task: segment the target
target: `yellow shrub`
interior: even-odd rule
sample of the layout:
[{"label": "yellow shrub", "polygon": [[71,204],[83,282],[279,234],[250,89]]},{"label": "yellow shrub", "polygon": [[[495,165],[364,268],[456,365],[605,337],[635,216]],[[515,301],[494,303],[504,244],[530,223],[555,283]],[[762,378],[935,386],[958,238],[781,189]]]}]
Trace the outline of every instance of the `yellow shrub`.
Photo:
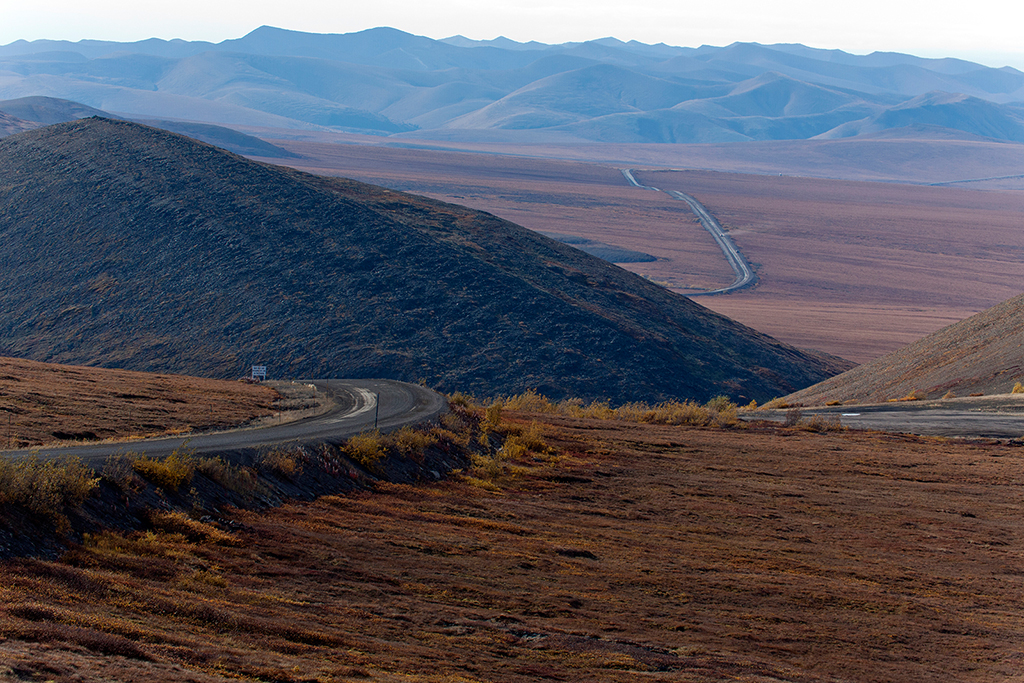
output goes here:
[{"label": "yellow shrub", "polygon": [[922,391],[918,389],[916,389],[911,392],[898,400],[902,402],[905,401],[917,401],[922,400],[926,398],[926,394]]},{"label": "yellow shrub", "polygon": [[556,407],[548,398],[539,394],[533,390],[529,390],[516,396],[507,397],[498,400],[508,409],[529,412],[556,412]]},{"label": "yellow shrub", "polygon": [[495,402],[486,409],[484,422],[482,426],[485,429],[497,429],[501,423],[502,409],[502,404],[499,402]]},{"label": "yellow shrub", "polygon": [[161,459],[151,458],[147,456],[137,456],[132,462],[132,466],[135,472],[154,485],[168,491],[176,491],[184,484],[190,482],[194,473],[195,461],[192,453],[183,447],[174,451],[171,455]]},{"label": "yellow shrub", "polygon": [[70,529],[66,514],[68,510],[77,509],[97,486],[99,479],[92,470],[84,465],[80,459],[75,458],[59,461],[45,460],[32,457],[18,460],[0,459],[0,502],[22,506],[34,513],[50,518],[62,532]]},{"label": "yellow shrub", "polygon": [[343,450],[348,457],[365,468],[372,468],[385,456],[380,431],[373,431],[352,437],[343,445]]},{"label": "yellow shrub", "polygon": [[437,442],[435,436],[431,433],[416,430],[407,426],[389,436],[388,440],[401,455],[406,456],[416,453],[421,453],[427,448]]}]

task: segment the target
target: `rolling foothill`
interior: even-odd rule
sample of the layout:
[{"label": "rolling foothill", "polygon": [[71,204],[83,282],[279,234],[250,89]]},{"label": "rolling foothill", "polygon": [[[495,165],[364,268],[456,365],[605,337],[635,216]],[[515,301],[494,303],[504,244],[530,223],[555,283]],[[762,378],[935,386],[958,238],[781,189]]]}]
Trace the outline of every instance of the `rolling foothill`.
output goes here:
[{"label": "rolling foothill", "polygon": [[750,43],[686,48],[607,39],[557,45],[460,37],[435,40],[384,27],[350,34],[311,34],[266,27],[229,41],[20,41],[0,47],[0,681],[528,682],[535,681],[1012,681],[1022,676],[1024,399],[1024,73],[957,60]]}]

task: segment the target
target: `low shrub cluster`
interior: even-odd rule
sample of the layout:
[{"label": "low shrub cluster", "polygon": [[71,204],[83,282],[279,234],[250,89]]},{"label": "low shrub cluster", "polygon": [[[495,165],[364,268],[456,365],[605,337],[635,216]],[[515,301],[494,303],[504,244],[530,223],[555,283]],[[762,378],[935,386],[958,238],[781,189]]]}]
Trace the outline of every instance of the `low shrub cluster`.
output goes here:
[{"label": "low shrub cluster", "polygon": [[58,462],[31,457],[17,460],[0,459],[0,504],[9,504],[22,507],[33,513],[49,518],[62,531],[68,528],[68,513],[79,508],[97,486],[99,481],[94,472],[78,459],[72,458]]},{"label": "low shrub cluster", "polygon": [[153,458],[142,455],[130,456],[132,469],[144,479],[156,486],[169,492],[177,492],[181,486],[191,481],[196,467],[196,460],[193,452],[182,446],[164,459]]},{"label": "low shrub cluster", "polygon": [[915,389],[903,397],[896,399],[900,402],[913,401],[918,401],[926,399],[926,393],[919,389]]},{"label": "low shrub cluster", "polygon": [[545,460],[554,453],[544,439],[540,425],[535,422],[525,424],[503,419],[504,401],[495,401],[485,409],[475,411],[480,415],[477,425],[473,424],[474,412],[471,407],[452,414],[458,430],[464,434],[479,433],[467,445],[470,451],[471,466],[468,472],[463,473],[465,479],[470,483],[483,488],[495,490],[504,482],[513,480],[528,471],[527,463]]},{"label": "low shrub cluster", "polygon": [[805,431],[818,432],[843,431],[846,429],[841,423],[840,417],[835,414],[815,414],[805,419],[802,410],[798,407],[794,407],[787,410],[783,424],[787,427],[800,429]]},{"label": "low shrub cluster", "polygon": [[693,401],[670,401],[654,404],[643,402],[632,402],[614,408],[607,402],[596,401],[586,404],[581,399],[571,399],[555,402],[533,391],[528,391],[519,395],[497,398],[488,409],[488,422],[493,409],[499,417],[501,409],[565,415],[593,419],[615,419],[654,424],[713,426],[725,427],[739,425],[738,408],[727,396],[717,396],[703,404]]},{"label": "low shrub cluster", "polygon": [[344,454],[362,467],[369,470],[376,469],[377,465],[387,455],[384,443],[384,438],[378,430],[351,437],[342,448]]},{"label": "low shrub cluster", "polygon": [[259,489],[259,479],[257,473],[251,468],[233,464],[226,461],[219,457],[200,459],[196,465],[196,471],[200,472],[223,487],[248,499]]},{"label": "low shrub cluster", "polygon": [[[423,428],[407,427],[388,434],[373,432],[356,435],[340,446],[269,448],[241,462],[231,462],[221,457],[199,457],[186,444],[164,459],[131,452],[108,457],[97,473],[77,459],[44,460],[36,458],[18,460],[0,459],[0,530],[25,537],[27,528],[56,530],[56,535],[46,531],[37,541],[25,541],[0,552],[30,553],[65,542],[77,530],[81,533],[105,527],[109,520],[96,518],[97,509],[108,510],[113,500],[120,514],[116,524],[134,523],[167,530],[191,538],[200,532],[192,518],[201,518],[224,505],[251,506],[274,505],[289,497],[339,492],[371,482],[359,468],[373,473],[376,478],[414,480],[428,472],[432,478],[470,461],[469,445],[480,430],[479,419],[466,408],[457,407],[438,424]],[[106,498],[97,506],[84,505],[94,492]],[[538,439],[530,435],[523,437],[530,444]]]}]

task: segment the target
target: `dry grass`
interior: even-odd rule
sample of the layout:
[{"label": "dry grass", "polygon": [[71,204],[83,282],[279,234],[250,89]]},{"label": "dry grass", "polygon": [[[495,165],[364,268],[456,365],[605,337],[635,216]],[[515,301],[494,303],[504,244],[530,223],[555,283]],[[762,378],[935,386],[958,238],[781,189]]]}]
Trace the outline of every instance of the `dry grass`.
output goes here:
[{"label": "dry grass", "polygon": [[177,492],[181,486],[191,481],[196,468],[196,459],[193,451],[189,450],[186,445],[173,451],[171,455],[161,459],[138,455],[129,456],[133,470],[143,478],[158,487],[170,492]]},{"label": "dry grass", "polygon": [[132,438],[237,425],[271,413],[277,394],[269,387],[221,380],[44,363],[0,357],[0,448],[23,448],[66,441],[85,441]]},{"label": "dry grass", "polygon": [[97,486],[99,479],[78,459],[69,459],[59,462],[34,458],[13,460],[0,457],[0,505],[11,505],[23,507],[32,513],[49,518],[61,532],[69,530],[68,513],[79,508]]},{"label": "dry grass", "polygon": [[23,560],[4,563],[0,600],[0,657],[24,679],[71,680],[87,671],[91,680],[235,680],[525,683],[538,680],[634,681],[640,679],[691,682],[715,680],[859,681],[1010,680],[1020,669],[1024,592],[1014,575],[1014,550],[1024,542],[1019,524],[1021,449],[868,434],[674,426],[503,410],[499,425],[522,446],[542,440],[554,454],[492,492],[468,480],[416,485],[379,484],[376,490],[255,512],[227,511],[223,520],[201,522],[180,514],[154,514],[146,532],[93,534],[60,561]]},{"label": "dry grass", "polygon": [[669,401],[651,405],[643,402],[628,403],[614,408],[607,402],[596,401],[587,404],[578,399],[570,399],[554,402],[534,391],[528,391],[521,394],[497,399],[488,409],[488,421],[493,410],[499,417],[502,409],[534,413],[561,415],[591,419],[624,420],[642,423],[705,426],[735,426],[739,424],[737,406],[725,396],[718,396],[703,404],[692,401]]}]

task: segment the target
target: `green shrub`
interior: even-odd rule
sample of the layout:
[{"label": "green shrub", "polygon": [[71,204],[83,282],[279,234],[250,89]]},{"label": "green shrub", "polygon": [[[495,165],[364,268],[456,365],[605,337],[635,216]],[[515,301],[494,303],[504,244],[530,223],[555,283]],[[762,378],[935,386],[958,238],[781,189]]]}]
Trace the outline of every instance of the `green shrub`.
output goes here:
[{"label": "green shrub", "polygon": [[1024,384],[1018,381],[1015,384],[1011,391],[1012,394],[1019,394],[1024,393]]}]

